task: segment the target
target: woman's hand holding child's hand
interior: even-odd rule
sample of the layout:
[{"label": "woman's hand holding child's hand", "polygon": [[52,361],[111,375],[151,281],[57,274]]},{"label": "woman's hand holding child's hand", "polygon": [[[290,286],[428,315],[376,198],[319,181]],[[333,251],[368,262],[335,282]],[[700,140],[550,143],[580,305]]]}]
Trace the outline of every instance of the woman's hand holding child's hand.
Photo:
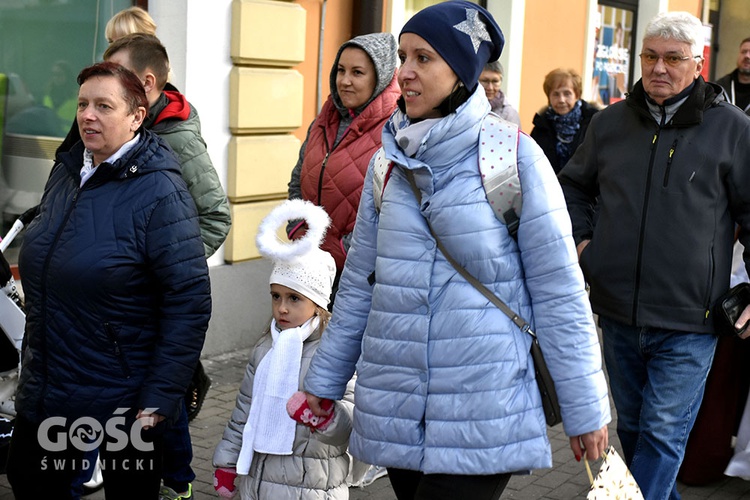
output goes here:
[{"label": "woman's hand holding child's hand", "polygon": [[233,498],[236,494],[235,480],[237,476],[236,469],[232,468],[217,468],[214,473],[214,487],[221,498]]},{"label": "woman's hand holding child's hand", "polygon": [[334,404],[332,400],[319,398],[301,391],[296,391],[290,398],[287,403],[287,412],[292,419],[311,428],[313,431],[318,430],[325,430],[330,424],[334,417]]}]

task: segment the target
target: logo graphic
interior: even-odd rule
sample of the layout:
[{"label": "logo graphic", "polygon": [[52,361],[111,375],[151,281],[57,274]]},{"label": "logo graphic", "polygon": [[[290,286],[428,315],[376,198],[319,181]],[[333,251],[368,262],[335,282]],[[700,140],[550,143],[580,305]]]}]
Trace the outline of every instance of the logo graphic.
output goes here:
[{"label": "logo graphic", "polygon": [[[77,419],[68,427],[66,418],[58,416],[45,419],[39,427],[37,435],[38,442],[43,449],[50,452],[61,452],[71,445],[76,449],[85,452],[97,449],[104,443],[105,449],[111,452],[117,452],[122,450],[130,443],[137,450],[143,452],[151,452],[154,448],[153,443],[143,441],[141,433],[144,423],[148,423],[148,419],[137,419],[131,423],[129,430],[126,425],[126,418],[124,414],[129,410],[125,408],[118,408],[114,413],[104,424],[92,417],[81,417]],[[154,412],[156,408],[144,410],[148,413]]]}]

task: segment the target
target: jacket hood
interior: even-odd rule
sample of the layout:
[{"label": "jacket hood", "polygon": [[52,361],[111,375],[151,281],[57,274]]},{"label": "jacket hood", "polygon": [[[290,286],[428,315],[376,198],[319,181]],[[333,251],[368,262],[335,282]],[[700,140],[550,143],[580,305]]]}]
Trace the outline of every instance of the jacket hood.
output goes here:
[{"label": "jacket hood", "polygon": [[[104,162],[98,166],[97,171],[87,184],[92,182],[96,184],[105,182],[112,179],[125,179],[159,171],[171,171],[181,176],[181,171],[178,161],[167,144],[153,132],[142,127],[139,130],[140,137],[135,146],[124,156],[112,163]],[[58,160],[64,163],[70,174],[74,176],[80,176],[83,154],[85,148],[82,141],[78,141],[68,152],[63,152],[58,155]]]},{"label": "jacket hood", "polygon": [[338,93],[336,86],[337,69],[340,57],[344,49],[348,47],[355,47],[364,50],[374,64],[376,75],[376,85],[372,95],[364,105],[354,110],[357,115],[372,102],[391,82],[396,71],[398,62],[396,41],[391,33],[375,33],[356,37],[342,44],[333,63],[330,75],[330,89],[334,103],[341,114],[347,114],[348,110],[343,104]]},{"label": "jacket hood", "polygon": [[171,121],[182,122],[189,118],[192,111],[192,107],[184,95],[176,91],[164,91],[151,108],[150,108],[148,116],[144,123],[145,128],[152,129],[162,123],[163,125],[157,129],[161,129],[167,126],[164,122]]}]

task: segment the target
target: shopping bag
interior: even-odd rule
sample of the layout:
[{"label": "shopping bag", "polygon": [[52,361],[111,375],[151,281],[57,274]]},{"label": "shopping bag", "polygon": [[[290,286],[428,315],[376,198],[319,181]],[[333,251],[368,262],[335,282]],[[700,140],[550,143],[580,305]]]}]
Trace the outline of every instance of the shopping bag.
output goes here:
[{"label": "shopping bag", "polygon": [[636,482],[625,463],[612,445],[606,451],[599,472],[594,479],[588,461],[584,455],[584,461],[591,485],[591,487],[587,495],[587,500],[601,500],[606,499],[629,500],[643,500],[644,498]]}]

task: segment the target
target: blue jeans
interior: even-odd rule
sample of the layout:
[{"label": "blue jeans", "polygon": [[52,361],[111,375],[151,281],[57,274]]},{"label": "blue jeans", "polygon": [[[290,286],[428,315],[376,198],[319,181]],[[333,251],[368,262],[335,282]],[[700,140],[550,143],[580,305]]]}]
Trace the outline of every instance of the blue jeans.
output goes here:
[{"label": "blue jeans", "polygon": [[683,459],[688,438],[696,418],[703,396],[707,375],[711,366],[718,338],[714,335],[645,327],[629,326],[601,316],[599,321],[603,334],[603,349],[612,394],[617,412],[617,431],[626,461],[647,500],[678,500],[680,496],[676,489],[676,478]]}]

